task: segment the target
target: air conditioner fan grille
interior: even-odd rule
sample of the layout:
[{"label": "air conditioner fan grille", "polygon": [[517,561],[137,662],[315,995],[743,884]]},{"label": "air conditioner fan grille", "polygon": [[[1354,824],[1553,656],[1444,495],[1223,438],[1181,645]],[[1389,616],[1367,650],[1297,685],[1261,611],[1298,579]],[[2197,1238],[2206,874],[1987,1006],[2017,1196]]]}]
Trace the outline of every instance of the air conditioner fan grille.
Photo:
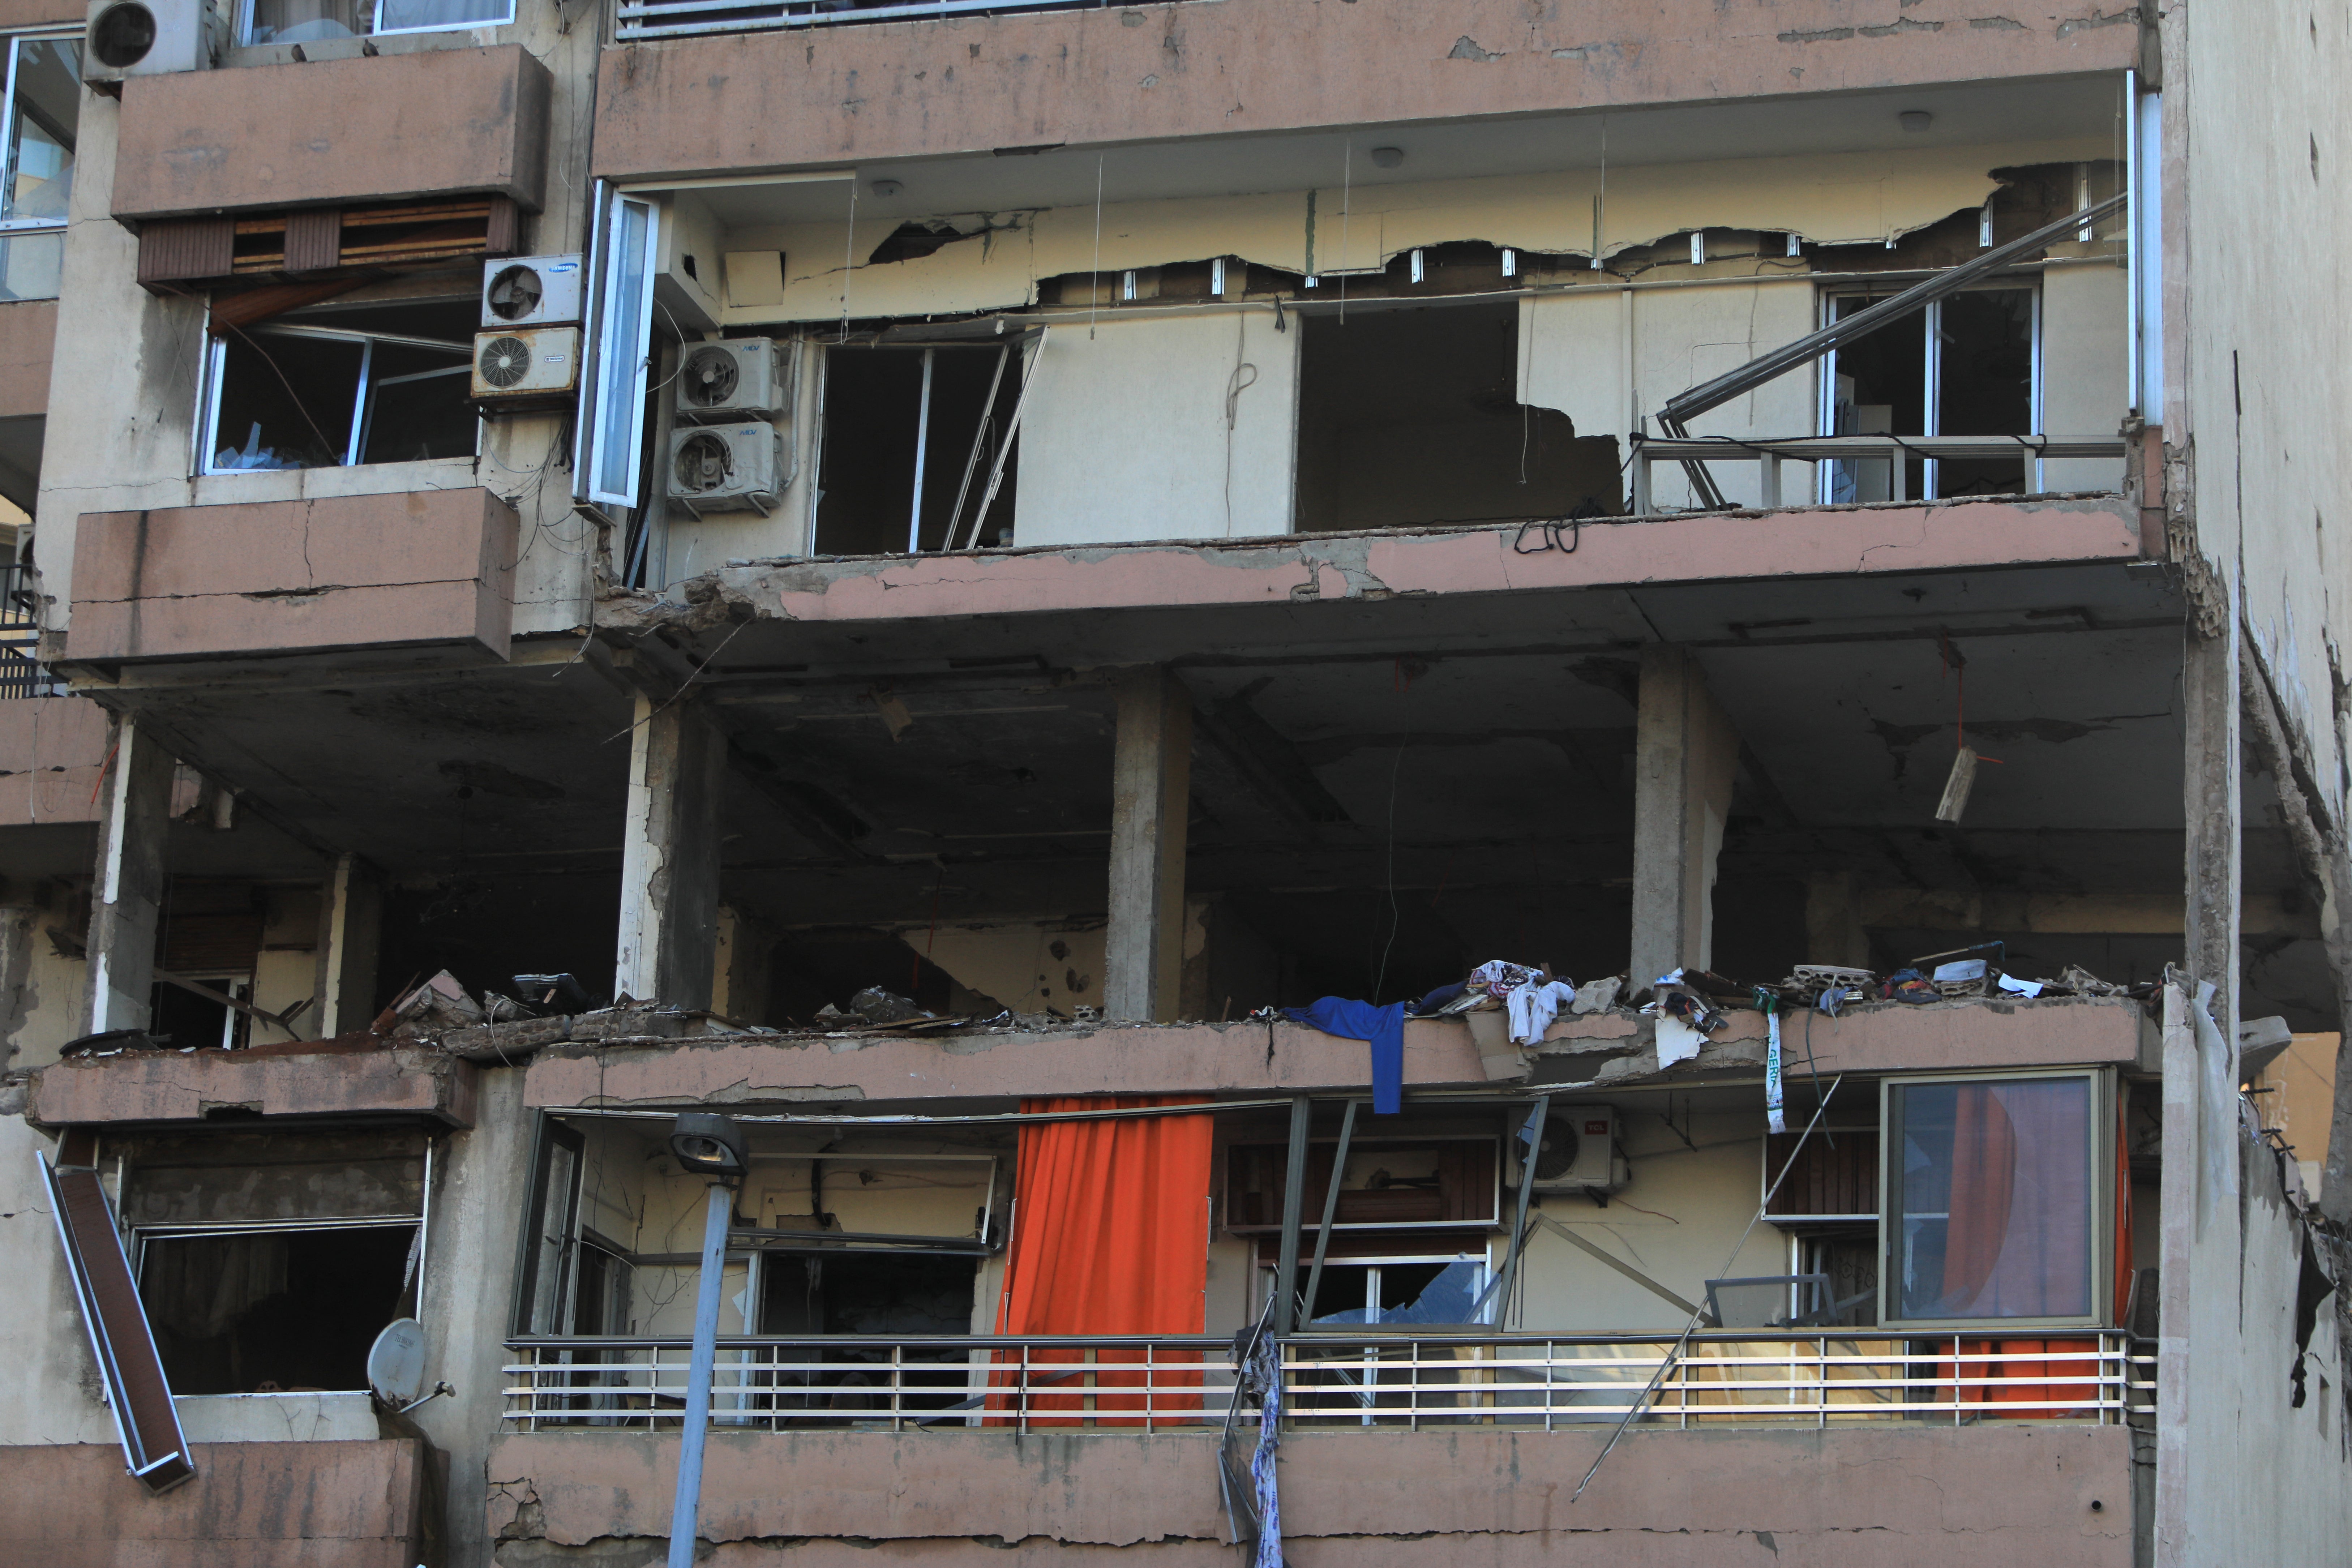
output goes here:
[{"label": "air conditioner fan grille", "polygon": [[530,345],[520,337],[502,336],[484,343],[478,354],[477,369],[480,379],[489,386],[502,390],[513,388],[521,383],[529,374],[532,356]]}]

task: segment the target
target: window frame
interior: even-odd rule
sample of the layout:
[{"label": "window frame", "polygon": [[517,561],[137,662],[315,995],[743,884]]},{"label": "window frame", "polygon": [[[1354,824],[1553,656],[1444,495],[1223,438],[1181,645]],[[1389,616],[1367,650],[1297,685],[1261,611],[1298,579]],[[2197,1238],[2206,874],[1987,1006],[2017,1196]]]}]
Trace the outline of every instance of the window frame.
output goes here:
[{"label": "window frame", "polygon": [[532,1321],[532,1308],[537,1292],[550,1177],[558,1148],[569,1150],[572,1161],[557,1268],[559,1275],[550,1306],[549,1320],[555,1325],[568,1325],[572,1275],[580,1244],[580,1200],[585,1164],[585,1135],[541,1112],[532,1149],[530,1183],[520,1229],[514,1297],[509,1320],[514,1339],[571,1338],[563,1326],[538,1329]]},{"label": "window frame", "polygon": [[[1421,1247],[1396,1253],[1358,1252],[1326,1258],[1326,1274],[1332,1268],[1363,1268],[1366,1272],[1366,1312],[1376,1310],[1381,1270],[1385,1268],[1472,1263],[1479,1272],[1472,1296],[1474,1305],[1485,1304],[1486,1321],[1467,1325],[1499,1330],[1506,1309],[1497,1293],[1501,1272],[1491,1239],[1486,1246],[1445,1253]],[[1304,1319],[1293,1329],[1294,1335],[1337,1335],[1344,1337],[1375,1333],[1412,1334],[1430,1329],[1432,1324],[1369,1320],[1362,1322],[1335,1323]],[[1279,1258],[1264,1247],[1253,1247],[1253,1266],[1259,1280],[1252,1310],[1262,1313],[1273,1290],[1278,1288]],[[1297,1265],[1302,1291],[1311,1259],[1303,1256]]]},{"label": "window frame", "polygon": [[[358,37],[400,37],[432,33],[462,32],[479,28],[514,26],[518,14],[517,0],[507,0],[504,18],[478,20],[385,29],[375,25],[383,0],[366,0],[369,24],[367,31],[354,36]],[[256,41],[252,36],[256,0],[237,0],[235,35],[238,47],[282,47],[273,40]]]},{"label": "window frame", "polygon": [[[2031,1337],[2039,1331],[2098,1330],[2112,1327],[2116,1223],[2116,1158],[2118,1079],[2113,1067],[2071,1067],[1888,1076],[1879,1085],[1881,1122],[1878,1234],[1878,1326],[1890,1332],[1967,1330],[1986,1337]],[[2086,1113],[2091,1123],[2084,1153],[2090,1163],[2087,1186],[2089,1211],[2086,1242],[2089,1249],[2088,1312],[2052,1317],[1935,1318],[1902,1316],[1899,1299],[1900,1260],[1896,1254],[1902,1216],[1897,1205],[1903,1131],[1895,1111],[1897,1091],[1901,1089],[2056,1080],[2075,1079],[2088,1084]]]},{"label": "window frame", "polygon": [[[374,346],[380,342],[457,355],[459,363],[447,370],[420,373],[426,375],[466,374],[472,369],[473,346],[393,332],[373,332],[274,321],[255,324],[252,333],[359,342],[362,354],[343,462],[315,470],[226,468],[214,466],[220,446],[219,422],[228,342],[226,335],[214,336],[205,348],[200,396],[204,415],[197,426],[199,440],[194,458],[196,477],[223,477],[402,466],[418,459],[371,464],[360,462],[367,443],[373,395],[376,387],[419,378],[404,374],[379,384],[371,380]],[[477,410],[472,459],[480,458],[483,421]]]},{"label": "window frame", "polygon": [[[0,34],[6,41],[8,51],[4,98],[0,98],[0,125],[11,129],[0,132],[0,181],[14,176],[16,147],[4,139],[12,132],[16,109],[20,46],[27,43],[70,42],[79,49],[83,40],[79,30],[34,29]],[[0,218],[0,237],[25,233],[64,231],[70,224],[70,215],[54,218]],[[78,163],[79,147],[68,150]]]},{"label": "window frame", "polygon": [[[653,361],[652,318],[666,204],[657,195],[599,182],[593,236],[581,394],[575,425],[574,499],[604,506],[637,509],[645,484],[646,424]],[[627,248],[617,237],[625,232],[632,206],[644,209],[644,245],[636,277],[638,296],[633,302],[625,292]],[[606,404],[613,400],[626,400],[627,416],[616,426],[606,418]]]},{"label": "window frame", "polygon": [[[2029,435],[2045,434],[2044,321],[2042,279],[2039,273],[1998,275],[1965,289],[1960,293],[2025,290],[2030,294],[2028,416]],[[1914,316],[1880,330],[1888,332],[1916,329],[1925,334],[1923,355],[1923,437],[1939,436],[1942,421],[1941,391],[1944,335],[1940,328],[1945,300],[1931,300]],[[1864,309],[1893,296],[1907,285],[1898,280],[1881,290],[1870,285],[1823,286],[1820,296],[1819,326],[1833,325],[1840,300],[1859,299]],[[1818,362],[1816,428],[1824,437],[1835,436],[1836,384],[1841,350],[1833,347]],[[1922,458],[1921,483],[1914,502],[1938,499],[1940,466],[1936,458]],[[1818,463],[1817,500],[1823,504],[1836,504],[1833,489],[1838,462]],[[2042,458],[2025,458],[2028,494],[2044,490]],[[1875,462],[1874,457],[1843,460]]]}]

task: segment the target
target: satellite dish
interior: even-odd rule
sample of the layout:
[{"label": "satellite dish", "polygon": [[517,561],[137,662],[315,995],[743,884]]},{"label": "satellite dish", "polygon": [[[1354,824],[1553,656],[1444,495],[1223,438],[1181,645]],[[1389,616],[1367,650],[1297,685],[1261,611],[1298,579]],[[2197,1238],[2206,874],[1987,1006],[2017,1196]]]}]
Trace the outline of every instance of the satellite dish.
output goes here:
[{"label": "satellite dish", "polygon": [[376,1337],[366,1362],[367,1383],[377,1402],[396,1412],[418,1403],[425,1391],[425,1342],[423,1327],[416,1320],[405,1317],[394,1320]]}]

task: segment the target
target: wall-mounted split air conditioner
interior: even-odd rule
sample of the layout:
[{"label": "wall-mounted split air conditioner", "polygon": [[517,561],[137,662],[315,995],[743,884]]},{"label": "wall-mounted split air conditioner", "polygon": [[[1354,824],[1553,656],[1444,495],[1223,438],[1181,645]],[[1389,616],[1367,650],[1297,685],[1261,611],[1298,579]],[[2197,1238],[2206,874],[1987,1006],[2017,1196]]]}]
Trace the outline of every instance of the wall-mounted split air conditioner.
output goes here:
[{"label": "wall-mounted split air conditioner", "polygon": [[739,339],[687,343],[682,350],[682,361],[675,383],[676,412],[682,421],[710,423],[783,419],[791,414],[793,403],[791,373],[793,362],[790,345],[767,339]]},{"label": "wall-mounted split air conditioner", "polygon": [[88,12],[82,56],[83,80],[98,91],[120,94],[121,81],[129,77],[210,68],[225,40],[224,22],[218,7],[209,0],[91,0]]},{"label": "wall-mounted split air conditioner", "polygon": [[792,481],[794,469],[784,437],[775,426],[761,422],[678,427],[672,433],[667,470],[667,497],[673,504],[698,518],[709,512],[751,510],[768,516]]},{"label": "wall-mounted split air conditioner", "polygon": [[[1538,1193],[1613,1192],[1625,1185],[1630,1175],[1618,1151],[1619,1135],[1617,1113],[1612,1107],[1601,1105],[1568,1105],[1550,1108],[1534,1160],[1533,1190]],[[1516,1160],[1521,1146],[1515,1139],[1510,1145]]]},{"label": "wall-mounted split air conditioner", "polygon": [[477,334],[471,384],[471,397],[486,413],[562,405],[578,392],[582,334],[578,326],[490,330]]},{"label": "wall-mounted split air conditioner", "polygon": [[480,325],[485,331],[579,324],[583,319],[583,258],[578,253],[568,255],[513,258],[484,263]]}]

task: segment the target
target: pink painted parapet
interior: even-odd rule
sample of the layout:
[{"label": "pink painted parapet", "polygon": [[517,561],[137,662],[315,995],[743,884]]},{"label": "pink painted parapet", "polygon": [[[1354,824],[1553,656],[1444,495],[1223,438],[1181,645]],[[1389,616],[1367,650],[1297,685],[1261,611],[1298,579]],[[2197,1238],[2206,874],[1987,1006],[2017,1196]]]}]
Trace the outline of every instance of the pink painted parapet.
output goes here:
[{"label": "pink painted parapet", "polygon": [[455,1127],[470,1127],[475,1120],[478,1076],[473,1065],[434,1050],[324,1047],[303,1048],[267,1047],[238,1051],[147,1051],[62,1060],[40,1070],[28,1110],[32,1121],[53,1126],[199,1121],[214,1111],[231,1110],[270,1117],[388,1115],[426,1117]]},{"label": "pink painted parapet", "polygon": [[534,211],[543,203],[552,77],[541,62],[517,43],[485,48],[441,48],[362,58],[136,76],[123,85],[110,211],[122,220],[346,202],[379,205],[461,194],[502,195]]},{"label": "pink painted parapet", "polygon": [[[728,567],[709,575],[720,598],[787,621],[820,621],[965,616],[1135,606],[1205,607],[1434,595],[1488,595],[1658,584],[1914,573],[2021,564],[2139,560],[2139,518],[2128,500],[2116,497],[2032,500],[1992,500],[1651,518],[1586,525],[1575,551],[1516,552],[1517,527],[1365,534],[1305,534],[1249,541],[1084,545],[910,558],[900,556]],[[618,623],[669,614],[649,599],[616,602],[605,617]]]},{"label": "pink painted parapet", "polygon": [[511,583],[518,526],[514,509],[488,489],[469,488],[83,514],[76,530],[68,659],[111,662],[351,648],[467,646],[505,658],[512,625]]},{"label": "pink painted parapet", "polygon": [[[1299,1568],[1418,1568],[1432,1563],[1533,1566],[1571,1561],[1696,1568],[1785,1561],[1847,1567],[1980,1568],[1990,1539],[2009,1563],[2127,1568],[2132,1561],[2131,1432],[2120,1426],[2002,1424],[1960,1428],[1883,1426],[1795,1430],[1636,1430],[1622,1442],[1580,1500],[1569,1499],[1610,1435],[1605,1426],[1514,1434],[1486,1427],[1291,1433],[1280,1450],[1286,1556]],[[988,1563],[986,1542],[1045,1545],[1052,1562],[1150,1544],[1153,1563],[1229,1563],[1212,1442],[1202,1436],[1030,1435],[940,1428],[909,1433],[712,1433],[707,1455],[698,1533],[726,1552],[730,1543],[792,1542],[791,1560],[842,1565],[873,1560]],[[677,1459],[675,1434],[593,1430],[503,1436],[488,1451],[489,1531],[576,1549],[609,1540],[656,1540],[667,1533]]]},{"label": "pink painted parapet", "polygon": [[[525,1103],[544,1107],[993,1099],[1030,1095],[1197,1094],[1248,1095],[1368,1088],[1369,1047],[1298,1025],[1245,1023],[1066,1028],[1051,1033],[968,1036],[945,1046],[935,1037],[720,1037],[641,1047],[558,1046],[541,1051],[526,1076]],[[1822,1070],[1866,1073],[2138,1062],[2150,1035],[2142,1007],[2129,1000],[2054,1000],[2026,1005],[1973,1000],[1918,1007],[1883,1003],[1814,1024],[1814,1061]],[[1574,1078],[1598,1082],[1656,1070],[1648,1022],[1627,1014],[1568,1019],[1555,1025],[1538,1056],[1597,1058]],[[1477,1086],[1489,1082],[1467,1026],[1457,1019],[1409,1020],[1404,1028],[1404,1081],[1409,1087]],[[1735,1011],[1688,1071],[1753,1078],[1764,1060],[1762,1015]]]},{"label": "pink painted parapet", "polygon": [[2121,71],[2136,64],[2140,32],[2130,6],[2012,9],[1993,26],[1975,0],[1581,0],[1572,5],[1514,0],[1223,0],[773,31],[608,47],[596,97],[595,174],[611,178],[729,172],[1060,145],[1102,144],[1768,97],[1785,98],[1913,86]]},{"label": "pink painted parapet", "polygon": [[195,1478],[160,1496],[152,1496],[125,1472],[121,1450],[114,1446],[39,1444],[0,1448],[0,1562],[69,1568],[409,1568],[417,1559],[424,1479],[423,1444],[400,1440],[274,1441],[194,1445]]},{"label": "pink painted parapet", "polygon": [[95,702],[79,696],[0,700],[0,827],[96,822],[99,815],[98,784],[108,748],[109,717]]}]

